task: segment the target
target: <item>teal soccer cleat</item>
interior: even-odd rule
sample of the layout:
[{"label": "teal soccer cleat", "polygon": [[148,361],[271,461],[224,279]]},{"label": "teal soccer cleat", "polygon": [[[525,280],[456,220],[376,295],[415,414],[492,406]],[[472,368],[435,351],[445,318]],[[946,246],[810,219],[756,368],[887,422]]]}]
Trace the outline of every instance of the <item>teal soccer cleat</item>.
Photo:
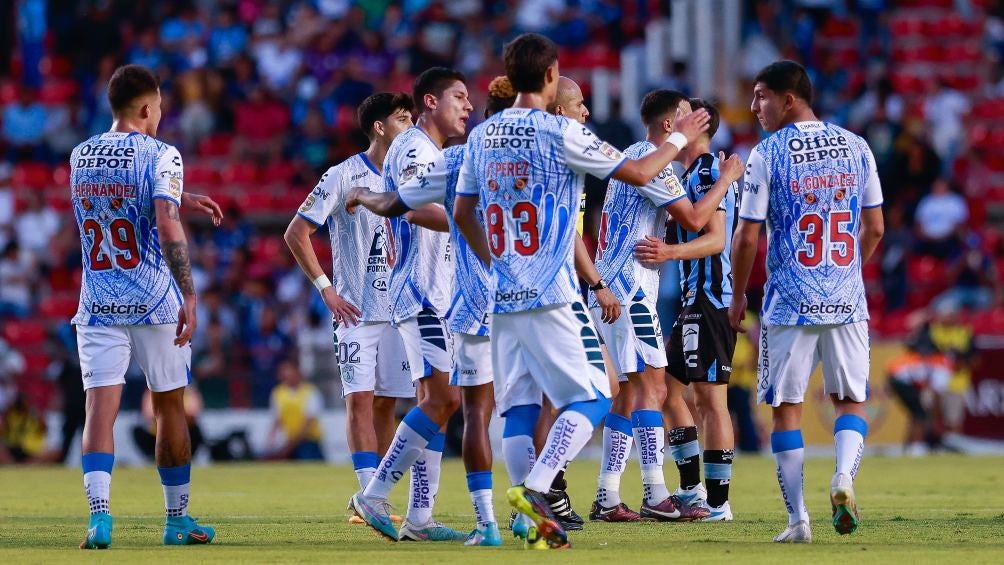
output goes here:
[{"label": "teal soccer cleat", "polygon": [[389,514],[389,505],[386,500],[367,497],[360,492],[353,496],[350,502],[351,509],[371,527],[382,536],[391,541],[398,541],[399,537],[397,529],[394,526]]},{"label": "teal soccer cleat", "polygon": [[107,549],[111,544],[111,537],[113,525],[112,516],[105,512],[91,514],[85,540],[80,545],[80,549]]},{"label": "teal soccer cleat", "polygon": [[402,524],[398,537],[398,541],[430,541],[434,542],[455,541],[464,541],[468,539],[468,535],[450,528],[439,522],[432,520],[423,525],[416,525],[412,523],[406,518]]},{"label": "teal soccer cleat", "polygon": [[215,536],[215,532],[214,528],[197,524],[197,520],[189,516],[183,516],[179,517],[168,517],[166,523],[162,542],[166,545],[195,545],[208,544],[212,542]]},{"label": "teal soccer cleat", "polygon": [[465,546],[502,546],[502,539],[497,523],[489,523],[486,527],[473,530],[465,542]]}]

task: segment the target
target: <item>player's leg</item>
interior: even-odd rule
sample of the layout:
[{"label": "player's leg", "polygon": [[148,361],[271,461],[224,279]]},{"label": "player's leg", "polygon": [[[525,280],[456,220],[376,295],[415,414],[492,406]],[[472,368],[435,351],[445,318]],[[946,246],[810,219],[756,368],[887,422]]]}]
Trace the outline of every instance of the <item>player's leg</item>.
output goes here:
[{"label": "player's leg", "polygon": [[705,434],[704,445],[704,473],[707,492],[707,504],[711,513],[705,520],[710,521],[725,521],[732,520],[731,508],[728,503],[730,486],[732,478],[732,466],[735,455],[735,441],[731,415],[728,410],[727,383],[695,383],[694,386],[698,409]]},{"label": "player's leg", "polygon": [[836,459],[836,468],[831,483],[830,493],[834,527],[839,534],[848,534],[856,531],[859,522],[853,484],[861,462],[867,430],[865,404],[868,394],[869,360],[869,342],[867,321],[827,328],[819,340],[824,369],[824,389],[831,397],[835,410],[834,436]]},{"label": "player's leg", "polygon": [[636,521],[640,517],[624,505],[620,496],[620,482],[627,465],[634,439],[632,428],[631,414],[634,403],[634,385],[628,380],[633,374],[628,374],[626,379],[620,383],[619,393],[613,400],[610,411],[604,419],[602,450],[596,495],[590,511],[590,520],[619,521]]},{"label": "player's leg", "polygon": [[661,410],[666,397],[665,368],[646,365],[644,370],[638,374],[636,387],[638,391],[632,413],[633,432],[638,449],[643,488],[643,505],[656,506],[671,496],[666,485],[663,467],[666,436],[663,417]]},{"label": "player's leg", "polygon": [[191,476],[191,442],[184,402],[185,388],[190,382],[191,345],[180,347],[173,346],[175,326],[170,324],[130,327],[129,333],[133,351],[137,361],[147,378],[147,383],[151,391],[156,428],[155,459],[164,492],[166,518],[163,539],[165,545],[190,545],[211,543],[215,536],[214,528],[197,524],[188,514]]},{"label": "player's leg", "polygon": [[700,481],[700,447],[698,441],[698,431],[691,410],[684,397],[689,379],[690,370],[696,367],[699,338],[696,324],[684,323],[685,317],[694,307],[684,307],[671,333],[667,348],[668,365],[665,380],[667,393],[664,405],[664,414],[669,427],[667,440],[670,455],[676,464],[679,476],[679,488],[673,495],[689,507],[702,507],[707,495]]},{"label": "player's leg", "polygon": [[110,496],[111,478],[114,462],[114,445],[113,426],[118,414],[125,373],[128,366],[131,348],[127,335],[123,329],[116,327],[88,326],[77,326],[77,342],[85,392],[85,420],[82,438],[82,467],[84,487],[90,515],[86,539],[79,545],[83,549],[103,549],[111,546],[112,520],[110,512]]},{"label": "player's leg", "polygon": [[374,422],[374,393],[377,377],[377,361],[381,336],[387,323],[375,324],[337,325],[334,331],[334,340],[347,416],[346,425],[347,441],[354,470],[361,490],[365,488],[376,471],[376,467],[379,462],[377,438]]},{"label": "player's leg", "polygon": [[377,453],[379,458],[385,455],[390,446],[393,439],[396,427],[396,417],[395,419],[396,407],[398,398],[394,397],[380,396],[374,396],[373,401],[373,423],[377,439]]}]

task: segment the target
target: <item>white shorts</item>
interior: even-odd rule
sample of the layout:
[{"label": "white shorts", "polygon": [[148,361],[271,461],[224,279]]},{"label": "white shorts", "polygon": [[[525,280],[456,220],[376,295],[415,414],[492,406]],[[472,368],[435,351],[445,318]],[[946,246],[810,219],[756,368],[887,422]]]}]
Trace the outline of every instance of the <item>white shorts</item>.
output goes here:
[{"label": "white shorts", "polygon": [[146,377],[149,389],[154,392],[165,392],[184,387],[191,383],[191,345],[174,346],[176,324],[158,324],[154,325],[113,326],[76,326],[78,347],[84,389],[123,384],[131,356],[135,356],[136,361]]},{"label": "white shorts", "polygon": [[849,324],[805,326],[769,326],[764,324],[761,329],[758,371],[758,401],[775,406],[785,403],[803,403],[811,374],[821,360],[823,365],[824,393],[836,394],[838,398],[862,402],[868,398],[869,362],[870,349],[867,320]]},{"label": "white shorts", "polygon": [[493,375],[491,359],[491,345],[489,336],[478,336],[461,333],[454,333],[455,359],[454,367],[451,377],[450,384],[455,386],[470,387],[479,386],[493,382]]},{"label": "white shorts", "polygon": [[403,340],[406,354],[411,368],[412,380],[416,381],[431,375],[431,368],[449,374],[453,371],[454,350],[453,337],[448,330],[446,322],[429,309],[425,309],[416,317],[407,319],[398,324],[398,330]]},{"label": "white shorts", "polygon": [[602,310],[597,307],[591,309],[592,318],[607,349],[614,369],[620,382],[628,381],[626,373],[643,372],[646,366],[661,368],[668,366],[667,356],[663,341],[661,326],[655,306],[647,301],[639,301],[622,305],[621,315],[611,325],[600,321]]},{"label": "white shorts", "polygon": [[415,396],[415,391],[411,376],[411,372],[400,333],[388,322],[361,323],[351,327],[343,325],[335,326],[334,337],[336,357],[340,372],[343,397],[356,392],[372,392],[377,396],[399,398],[411,398]]},{"label": "white shorts", "polygon": [[611,393],[598,338],[585,308],[579,302],[515,313],[497,314],[492,315],[491,338],[492,364],[495,380],[495,392],[498,414],[503,414],[516,405],[540,404],[545,393],[556,408],[562,408],[574,402],[597,399],[597,391],[609,399]]}]

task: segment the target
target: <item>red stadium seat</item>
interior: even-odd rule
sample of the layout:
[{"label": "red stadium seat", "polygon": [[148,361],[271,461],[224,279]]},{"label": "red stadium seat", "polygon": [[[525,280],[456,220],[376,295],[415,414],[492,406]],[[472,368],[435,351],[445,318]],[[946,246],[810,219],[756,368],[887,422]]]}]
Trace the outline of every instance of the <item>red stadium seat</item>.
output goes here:
[{"label": "red stadium seat", "polygon": [[54,182],[52,172],[48,165],[43,163],[31,162],[26,162],[15,165],[12,176],[12,180],[15,187],[22,188],[30,188],[38,190],[44,189]]},{"label": "red stadium seat", "polygon": [[12,320],[5,323],[3,329],[3,338],[16,348],[35,345],[44,342],[46,335],[46,328],[43,322],[36,320]]},{"label": "red stadium seat", "polygon": [[997,308],[992,310],[977,313],[972,320],[973,332],[977,335],[1004,335],[1004,308]]},{"label": "red stadium seat", "polygon": [[186,166],[185,175],[185,184],[192,186],[215,186],[219,184],[220,178],[220,174],[217,168],[207,164],[199,163]]},{"label": "red stadium seat", "polygon": [[42,301],[39,307],[39,312],[44,318],[57,319],[67,321],[76,313],[79,301],[79,297],[76,293],[58,294],[49,297]]},{"label": "red stadium seat", "polygon": [[260,175],[260,171],[258,165],[253,162],[246,161],[232,163],[223,168],[220,175],[222,181],[227,184],[248,185],[253,185],[258,183]]},{"label": "red stadium seat", "polygon": [[198,154],[203,157],[218,158],[225,157],[230,155],[233,143],[233,136],[225,133],[219,133],[208,136],[199,143],[198,148]]},{"label": "red stadium seat", "polygon": [[278,184],[288,186],[291,182],[296,173],[296,168],[294,164],[288,161],[275,161],[266,166],[262,172],[262,180],[263,184]]}]

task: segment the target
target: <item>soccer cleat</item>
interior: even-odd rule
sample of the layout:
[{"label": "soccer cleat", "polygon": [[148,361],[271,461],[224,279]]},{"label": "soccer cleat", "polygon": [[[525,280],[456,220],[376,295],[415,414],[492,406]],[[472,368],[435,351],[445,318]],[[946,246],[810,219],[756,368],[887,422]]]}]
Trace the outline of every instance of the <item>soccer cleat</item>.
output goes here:
[{"label": "soccer cleat", "polygon": [[[366,524],[365,520],[364,520],[356,514],[353,514],[347,518],[350,524]],[[390,514],[389,517],[392,523],[396,524],[400,524],[403,520],[401,516]]]},{"label": "soccer cleat", "polygon": [[491,523],[482,528],[476,528],[470,533],[465,542],[465,546],[502,546],[502,540],[500,532],[496,523]]},{"label": "soccer cleat", "polygon": [[529,535],[530,528],[533,528],[533,522],[525,515],[513,511],[510,518],[510,529],[514,537],[525,540]]},{"label": "soccer cleat", "polygon": [[806,521],[800,521],[795,524],[790,525],[780,534],[774,538],[774,542],[779,543],[811,543],[812,538],[810,524]]},{"label": "soccer cleat", "polygon": [[390,505],[386,500],[369,497],[360,492],[353,496],[349,504],[352,510],[368,525],[384,537],[391,541],[398,541],[399,538],[398,533],[391,520],[389,514]]},{"label": "soccer cleat", "polygon": [[108,512],[93,513],[90,516],[88,528],[85,539],[80,545],[80,549],[107,549],[111,544],[111,537],[113,525],[112,517]]},{"label": "soccer cleat", "polygon": [[830,495],[832,509],[833,525],[838,534],[845,535],[855,532],[859,524],[859,519],[851,476],[841,473],[835,475],[832,481]]},{"label": "soccer cleat", "polygon": [[524,540],[524,549],[531,550],[548,550],[550,547],[545,539],[540,535],[535,526],[530,526],[527,535]]},{"label": "soccer cleat", "polygon": [[689,506],[702,506],[706,505],[707,497],[707,491],[703,484],[700,483],[687,489],[679,488],[672,494],[685,504]]},{"label": "soccer cleat", "polygon": [[197,524],[197,520],[189,516],[182,516],[178,517],[167,517],[163,538],[164,545],[193,545],[208,544],[212,542],[215,537],[215,532],[214,528]]},{"label": "soccer cleat", "polygon": [[524,514],[533,521],[537,534],[544,539],[549,547],[557,549],[570,547],[565,530],[552,514],[549,504],[542,494],[520,485],[516,485],[508,489],[506,493],[509,503],[518,511]]},{"label": "soccer cleat", "polygon": [[699,520],[705,522],[733,521],[733,515],[728,500],[722,506],[716,507],[706,506],[711,513],[707,516]]},{"label": "soccer cleat", "polygon": [[449,541],[464,541],[468,539],[468,535],[450,528],[439,522],[432,520],[423,525],[415,525],[406,519],[402,524],[398,537],[398,541],[430,541],[434,542]]},{"label": "soccer cleat", "polygon": [[571,503],[570,498],[565,490],[552,489],[547,493],[542,493],[545,499],[548,503],[554,516],[566,531],[577,531],[583,529],[584,521],[574,510]]},{"label": "soccer cleat", "polygon": [[621,522],[633,522],[641,520],[641,514],[630,509],[626,504],[622,503],[612,507],[604,507],[597,501],[593,501],[589,516],[590,521]]},{"label": "soccer cleat", "polygon": [[686,504],[675,495],[671,495],[661,502],[652,506],[644,501],[640,509],[640,515],[642,519],[649,519],[657,521],[666,521],[685,522],[703,519],[710,514],[709,510],[704,506],[691,506]]}]

